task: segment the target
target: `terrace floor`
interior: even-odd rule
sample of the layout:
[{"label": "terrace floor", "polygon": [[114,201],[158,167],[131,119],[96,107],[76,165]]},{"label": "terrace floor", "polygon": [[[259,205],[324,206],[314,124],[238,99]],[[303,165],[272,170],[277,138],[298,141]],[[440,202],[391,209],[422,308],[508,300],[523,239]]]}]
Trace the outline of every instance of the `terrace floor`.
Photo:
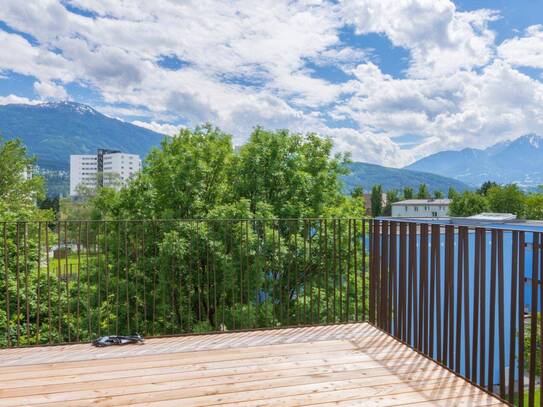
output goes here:
[{"label": "terrace floor", "polygon": [[250,406],[353,405],[391,406],[396,405],[441,406],[462,405],[468,406],[502,404],[497,400],[368,324],[338,325],[150,339],[143,345],[129,345],[122,347],[94,348],[88,344],[0,350],[0,406],[29,405],[123,405],[198,406],[221,405]]}]

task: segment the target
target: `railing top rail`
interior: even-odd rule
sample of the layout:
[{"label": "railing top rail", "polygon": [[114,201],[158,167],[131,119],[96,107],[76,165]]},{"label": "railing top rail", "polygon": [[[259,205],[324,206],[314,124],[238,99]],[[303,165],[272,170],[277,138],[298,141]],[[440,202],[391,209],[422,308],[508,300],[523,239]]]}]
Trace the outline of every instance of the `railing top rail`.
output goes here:
[{"label": "railing top rail", "polygon": [[493,221],[485,221],[477,219],[461,218],[438,218],[434,219],[422,218],[410,218],[388,217],[378,217],[374,220],[381,221],[387,221],[401,223],[409,223],[424,224],[446,226],[451,226],[475,228],[483,228],[489,230],[495,230],[527,232],[543,232],[543,221],[519,220],[509,220],[505,222]]},{"label": "railing top rail", "polygon": [[36,223],[40,222],[45,223],[73,223],[86,222],[90,223],[109,222],[227,222],[264,221],[268,222],[289,221],[306,221],[357,220],[371,220],[374,218],[368,217],[303,217],[301,218],[186,218],[164,219],[121,219],[87,220],[83,219],[75,220],[49,220],[43,219],[21,220],[0,221],[0,224],[32,223]]}]

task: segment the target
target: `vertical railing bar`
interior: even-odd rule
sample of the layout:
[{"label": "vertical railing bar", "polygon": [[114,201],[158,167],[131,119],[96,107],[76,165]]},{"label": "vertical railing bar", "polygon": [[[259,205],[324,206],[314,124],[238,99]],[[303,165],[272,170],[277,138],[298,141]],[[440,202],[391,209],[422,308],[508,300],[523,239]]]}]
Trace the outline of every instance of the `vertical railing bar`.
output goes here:
[{"label": "vertical railing bar", "polygon": [[421,320],[419,323],[419,331],[418,335],[419,341],[419,350],[428,355],[428,224],[425,223],[420,225],[420,237],[419,260],[421,287],[419,297],[419,305],[421,310],[420,315]]},{"label": "vertical railing bar", "polygon": [[389,304],[389,327],[388,325],[389,332],[398,337],[398,325],[399,321],[398,314],[399,307],[397,303],[398,299],[398,286],[397,282],[398,278],[397,273],[397,223],[391,221],[389,235],[390,242],[389,246],[390,250],[390,262],[389,260],[390,269],[389,273],[390,275],[389,284],[390,288],[389,293],[390,293]]},{"label": "vertical railing bar", "polygon": [[539,244],[538,233],[534,232],[532,234],[532,246],[533,250],[532,255],[531,290],[531,303],[530,326],[530,349],[529,372],[529,406],[534,406],[535,402],[535,389],[536,367],[536,356],[537,334],[537,315],[538,293],[538,250]]},{"label": "vertical railing bar", "polygon": [[[329,277],[330,259],[328,253],[328,222],[326,218],[324,221],[324,245],[325,277],[325,287],[326,309],[326,323],[330,323],[330,313],[329,296],[330,298],[329,291]],[[363,302],[365,298],[363,293]]]},{"label": "vertical railing bar", "polygon": [[400,291],[398,308],[400,313],[399,319],[400,321],[400,339],[405,342],[407,341],[407,326],[406,297],[407,258],[407,233],[407,224],[402,222],[400,225],[400,274],[399,287]]},{"label": "vertical railing bar", "polygon": [[[362,320],[365,321],[367,320],[366,297],[366,220],[362,217]],[[371,235],[371,230],[368,234]]]},{"label": "vertical railing bar", "polygon": [[463,249],[461,228],[459,228],[456,234],[458,238],[457,239],[457,289],[456,299],[457,299],[456,317],[455,340],[455,371],[460,374],[461,354],[462,323],[462,308],[463,304],[462,300],[463,288],[463,277],[464,273],[463,266],[463,258],[464,254]]},{"label": "vertical railing bar", "polygon": [[332,221],[333,223],[333,323],[337,323],[336,314],[336,301],[337,281],[336,283],[337,275],[337,235],[336,218]]},{"label": "vertical railing bar", "polygon": [[[435,304],[436,286],[436,260],[435,255],[436,237],[436,233],[439,233],[439,225],[431,225],[430,230],[431,234],[430,251],[430,288],[429,323],[429,353],[430,357],[434,358],[434,338],[435,316],[436,302]],[[441,358],[437,357],[437,361]]]},{"label": "vertical railing bar", "polygon": [[481,241],[480,246],[481,250],[481,254],[480,258],[481,262],[480,271],[480,279],[481,277],[480,288],[481,292],[480,297],[480,334],[479,332],[480,340],[480,380],[479,384],[484,388],[486,379],[485,371],[486,361],[485,363],[486,353],[486,301],[485,297],[486,287],[486,230],[482,228],[480,233]]},{"label": "vertical railing bar", "polygon": [[11,326],[10,303],[9,278],[9,270],[8,266],[9,262],[9,253],[7,241],[7,225],[5,221],[3,224],[3,246],[4,264],[5,284],[6,318],[6,338],[7,346],[11,348]]},{"label": "vertical railing bar", "polygon": [[497,230],[491,230],[491,261],[490,284],[489,322],[489,347],[488,352],[489,356],[488,365],[488,379],[487,388],[489,392],[493,392],[494,382],[494,357],[495,325],[495,318],[496,312],[495,308],[496,294],[497,261]]},{"label": "vertical railing bar", "polygon": [[471,379],[471,368],[470,364],[471,360],[470,355],[470,317],[471,313],[470,308],[469,288],[470,284],[469,281],[470,277],[469,258],[469,228],[465,227],[461,227],[461,232],[459,229],[459,236],[462,235],[462,240],[463,250],[462,248],[463,255],[462,262],[463,260],[464,283],[463,295],[464,303],[464,351],[465,355],[464,359],[465,367],[465,372],[466,378]]},{"label": "vertical railing bar", "polygon": [[26,330],[26,340],[29,341],[30,339],[30,313],[29,292],[28,288],[29,284],[28,271],[28,222],[24,222],[24,229],[23,233],[24,233],[23,239],[24,249],[24,268],[25,290],[25,310],[26,316],[25,314]]},{"label": "vertical railing bar", "polygon": [[519,232],[513,230],[512,235],[512,258],[511,289],[511,309],[510,338],[509,367],[508,399],[509,403],[513,403],[514,399],[515,369],[515,356],[517,333],[516,335],[517,297],[518,269],[518,254]]},{"label": "vertical railing bar", "polygon": [[41,325],[40,327],[41,319],[41,272],[41,244],[42,222],[38,220],[38,226],[37,249],[37,272],[36,295],[37,300],[36,307],[36,330],[35,337],[36,335],[35,343],[38,344],[40,343],[40,333]]},{"label": "vertical railing bar", "polygon": [[499,229],[497,233],[498,239],[498,244],[497,248],[498,258],[498,305],[499,315],[498,319],[499,345],[499,378],[500,396],[503,400],[506,397],[505,392],[505,337],[504,322],[506,317],[504,309],[504,262],[503,231]]},{"label": "vertical railing bar", "polygon": [[348,219],[347,231],[348,235],[347,253],[346,270],[346,322],[348,323],[350,319],[350,281],[351,263],[352,247],[351,249],[352,243],[352,230],[351,219]]},{"label": "vertical railing bar", "polygon": [[20,272],[20,262],[19,258],[20,242],[20,233],[19,228],[20,223],[18,221],[16,224],[16,308],[17,312],[16,317],[17,324],[16,331],[16,342],[18,347],[20,344],[20,278],[19,280]]},{"label": "vertical railing bar", "polygon": [[473,327],[472,364],[472,381],[478,384],[478,364],[479,324],[478,320],[480,307],[479,305],[480,285],[480,265],[481,247],[480,230],[478,227],[475,231],[475,241],[474,264],[474,283],[473,298],[474,296],[473,305]]},{"label": "vertical railing bar", "polygon": [[416,267],[413,262],[414,257],[414,253],[416,249],[416,229],[413,233],[413,225],[417,225],[409,222],[408,227],[409,238],[408,251],[409,255],[408,262],[407,297],[407,344],[416,346],[413,340],[415,335],[413,331],[414,315],[414,279],[415,269]]},{"label": "vertical railing bar", "polygon": [[519,290],[518,313],[519,324],[518,347],[518,394],[519,406],[522,407],[524,404],[524,344],[525,337],[524,336],[525,331],[524,327],[525,323],[524,318],[524,306],[525,302],[524,298],[525,282],[525,233],[520,231],[519,238]]},{"label": "vertical railing bar", "polygon": [[386,321],[388,297],[387,299],[388,286],[387,288],[388,280],[387,272],[388,270],[388,228],[389,224],[386,220],[381,223],[381,244],[380,267],[380,282],[378,316],[378,324],[382,329],[386,330],[387,321]]},{"label": "vertical railing bar", "polygon": [[340,322],[344,322],[343,315],[343,273],[342,250],[342,232],[341,219],[338,219],[337,226],[338,234],[337,238],[338,246],[338,268],[339,274],[338,278],[339,292],[339,318]]},{"label": "vertical railing bar", "polygon": [[449,367],[451,367],[451,356],[449,352],[449,343],[451,340],[450,336],[453,333],[449,331],[450,326],[449,321],[452,317],[450,313],[451,292],[450,288],[451,284],[450,261],[449,259],[451,255],[450,248],[450,238],[449,227],[445,225],[444,260],[444,292],[443,315],[443,362]]},{"label": "vertical railing bar", "polygon": [[116,335],[119,335],[119,312],[120,290],[120,251],[121,241],[120,232],[121,224],[118,220],[116,223],[116,236],[117,240],[116,245],[116,292],[115,299],[116,303],[115,308],[115,331]]},{"label": "vertical railing bar", "polygon": [[[354,262],[354,280],[355,290],[354,294],[355,304],[355,312],[354,314],[355,322],[359,322],[359,317],[358,284],[358,221],[355,217],[353,226],[354,228],[353,232],[354,238],[353,246]],[[322,229],[322,223],[321,226]]]},{"label": "vertical railing bar", "polygon": [[95,252],[96,256],[96,262],[97,284],[97,294],[98,296],[96,310],[97,308],[97,326],[98,336],[101,336],[101,324],[102,320],[101,309],[101,301],[102,303],[101,296],[101,282],[102,278],[101,273],[101,262],[100,239],[101,221],[96,224],[97,229],[96,232],[96,237],[95,242],[96,248]]}]

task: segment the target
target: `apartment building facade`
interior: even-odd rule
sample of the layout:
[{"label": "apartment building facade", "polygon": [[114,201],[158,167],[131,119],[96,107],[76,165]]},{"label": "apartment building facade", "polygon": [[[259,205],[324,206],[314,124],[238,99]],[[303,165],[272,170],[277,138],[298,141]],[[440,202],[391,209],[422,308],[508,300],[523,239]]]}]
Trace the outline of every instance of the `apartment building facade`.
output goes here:
[{"label": "apartment building facade", "polygon": [[95,188],[105,186],[119,189],[127,183],[130,178],[140,171],[142,166],[141,159],[138,154],[129,154],[116,150],[98,149],[96,154],[78,155],[70,155],[70,196],[75,197],[79,196],[79,187]]}]

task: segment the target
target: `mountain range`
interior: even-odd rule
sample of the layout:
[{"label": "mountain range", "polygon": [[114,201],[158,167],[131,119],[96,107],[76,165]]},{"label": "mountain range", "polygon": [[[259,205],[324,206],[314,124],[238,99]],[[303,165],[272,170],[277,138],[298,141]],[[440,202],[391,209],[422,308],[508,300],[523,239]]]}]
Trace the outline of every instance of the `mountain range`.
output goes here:
[{"label": "mountain range", "polygon": [[478,186],[487,181],[494,181],[500,184],[515,183],[524,189],[532,189],[543,183],[543,137],[533,134],[528,134],[513,140],[498,143],[484,149],[467,148],[457,151],[442,151],[423,158],[404,168],[406,169],[430,172],[440,175],[453,178],[472,186]]},{"label": "mountain range", "polygon": [[[111,148],[146,156],[150,149],[159,145],[164,136],[153,131],[104,115],[88,105],[70,102],[55,102],[35,105],[13,104],[0,106],[0,135],[7,139],[20,138],[26,146],[29,152],[37,157],[39,166],[47,181],[49,195],[66,194],[68,186],[69,154],[94,154],[97,148]],[[344,177],[345,191],[350,191],[355,185],[362,185],[367,191],[373,184],[381,184],[385,190],[408,187],[417,188],[420,183],[426,183],[431,191],[439,190],[445,192],[451,185],[458,190],[468,189],[490,179],[500,182],[517,182],[524,186],[533,186],[543,183],[543,170],[540,164],[543,158],[543,138],[530,134],[513,141],[498,144],[485,150],[469,149],[458,151],[444,151],[422,159],[403,169],[399,169],[358,162],[350,163],[351,174]]]},{"label": "mountain range", "polygon": [[69,155],[74,154],[95,154],[98,148],[118,149],[144,157],[152,147],[158,146],[164,136],[152,131],[102,114],[89,106],[71,102],[55,102],[36,105],[20,104],[11,104],[0,106],[0,135],[6,139],[20,138],[26,146],[29,152],[36,156],[40,167],[49,170],[69,170]]},{"label": "mountain range", "polygon": [[417,191],[420,184],[426,184],[430,192],[437,191],[441,191],[446,195],[450,186],[460,192],[471,189],[468,185],[460,181],[431,173],[404,169],[391,168],[373,164],[358,162],[347,164],[351,171],[349,175],[342,177],[345,184],[345,192],[350,192],[356,185],[361,185],[365,191],[369,191],[373,185],[380,184],[385,191],[393,189],[401,190],[406,187],[410,187]]}]

